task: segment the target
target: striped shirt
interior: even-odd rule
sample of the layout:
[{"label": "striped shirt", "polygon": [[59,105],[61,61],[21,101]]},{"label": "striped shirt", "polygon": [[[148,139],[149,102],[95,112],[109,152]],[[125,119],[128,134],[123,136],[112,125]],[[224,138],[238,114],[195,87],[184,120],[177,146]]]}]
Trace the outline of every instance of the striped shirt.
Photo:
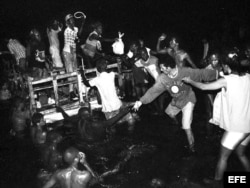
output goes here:
[{"label": "striped shirt", "polygon": [[25,48],[18,40],[14,39],[10,39],[8,44],[7,45],[8,48],[12,55],[13,54],[15,57],[17,62],[20,62],[18,61],[22,58],[26,58]]},{"label": "striped shirt", "polygon": [[76,45],[75,40],[77,38],[78,28],[76,27],[75,26],[73,31],[71,28],[67,27],[64,32],[64,47],[63,51],[71,53],[70,52],[70,47],[73,47],[71,48],[76,49]]}]

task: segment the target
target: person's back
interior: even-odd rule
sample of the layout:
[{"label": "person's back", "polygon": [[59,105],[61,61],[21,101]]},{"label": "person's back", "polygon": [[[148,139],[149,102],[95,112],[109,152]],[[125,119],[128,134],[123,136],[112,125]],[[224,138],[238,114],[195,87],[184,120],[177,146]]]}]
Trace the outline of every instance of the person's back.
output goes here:
[{"label": "person's back", "polygon": [[231,74],[223,77],[225,78],[227,83],[227,87],[226,91],[225,91],[221,94],[224,95],[226,100],[222,100],[223,104],[227,109],[226,112],[224,109],[223,113],[228,113],[224,117],[224,123],[229,125],[228,129],[234,131],[238,131],[249,132],[250,130],[250,126],[246,126],[250,124],[250,115],[249,117],[250,111],[250,74],[246,74],[242,76],[237,75],[233,74]]},{"label": "person's back", "polygon": [[95,78],[88,83],[93,87],[94,86],[96,86],[97,87],[101,96],[102,102],[102,111],[105,112],[110,112],[116,110],[117,110],[121,107],[122,103],[118,97],[116,92],[115,83],[115,73],[113,72],[109,72],[111,73],[106,72],[107,62],[106,64],[105,60],[100,60],[102,61],[97,62],[97,69],[100,74]]}]

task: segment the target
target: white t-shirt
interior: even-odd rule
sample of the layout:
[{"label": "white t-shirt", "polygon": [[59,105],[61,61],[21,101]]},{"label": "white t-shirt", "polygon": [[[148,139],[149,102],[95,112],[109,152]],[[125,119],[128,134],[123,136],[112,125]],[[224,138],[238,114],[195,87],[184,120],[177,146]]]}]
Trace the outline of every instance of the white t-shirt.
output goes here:
[{"label": "white t-shirt", "polygon": [[99,92],[101,96],[102,102],[102,111],[105,112],[111,112],[117,110],[122,106],[122,102],[121,101],[118,97],[116,92],[115,83],[115,73],[113,72],[108,73],[106,72],[101,72],[97,77],[93,79],[89,82],[92,87],[95,86],[97,87]]},{"label": "white t-shirt", "polygon": [[231,74],[225,77],[227,84],[227,91],[223,88],[221,92],[215,101],[215,103],[219,103],[219,109],[217,109],[218,116],[215,120],[216,124],[219,124],[220,127],[228,131],[246,133],[250,133],[250,75],[248,74],[241,76]]}]

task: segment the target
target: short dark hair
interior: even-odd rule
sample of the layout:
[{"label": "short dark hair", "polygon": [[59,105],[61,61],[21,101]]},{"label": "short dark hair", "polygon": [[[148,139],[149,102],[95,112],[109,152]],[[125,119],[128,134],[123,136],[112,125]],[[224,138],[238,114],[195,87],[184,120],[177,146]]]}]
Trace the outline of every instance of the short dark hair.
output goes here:
[{"label": "short dark hair", "polygon": [[163,57],[162,56],[160,63],[161,64],[162,64],[166,67],[175,68],[176,67],[176,63],[174,59],[171,57],[167,55]]},{"label": "short dark hair", "polygon": [[32,122],[34,125],[38,125],[36,124],[39,123],[44,116],[43,114],[37,112],[33,114],[32,118]]},{"label": "short dark hair", "polygon": [[104,59],[99,59],[101,60],[97,61],[96,65],[97,71],[101,73],[102,72],[106,71],[107,67],[107,63],[108,64],[106,60]]},{"label": "short dark hair", "polygon": [[79,150],[73,147],[71,147],[67,149],[66,150],[64,153],[64,160],[67,164],[71,165],[78,156]]},{"label": "short dark hair", "polygon": [[223,64],[228,65],[232,71],[234,71],[240,74],[241,74],[243,70],[241,65],[240,62],[239,58],[237,53],[233,51],[232,51],[228,53],[225,59],[225,61],[223,61]]}]

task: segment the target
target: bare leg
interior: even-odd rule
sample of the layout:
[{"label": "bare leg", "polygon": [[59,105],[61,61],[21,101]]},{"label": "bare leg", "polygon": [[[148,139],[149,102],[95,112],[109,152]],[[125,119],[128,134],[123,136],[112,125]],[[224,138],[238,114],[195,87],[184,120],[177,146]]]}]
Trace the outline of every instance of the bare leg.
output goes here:
[{"label": "bare leg", "polygon": [[227,163],[228,159],[232,152],[232,150],[228,149],[223,146],[221,146],[221,149],[219,159],[217,164],[215,176],[215,180],[221,180],[223,177],[223,175],[227,167]]},{"label": "bare leg", "polygon": [[189,147],[192,152],[194,152],[194,138],[193,133],[191,129],[185,129],[185,132],[187,136],[188,144],[189,142]]},{"label": "bare leg", "polygon": [[239,159],[243,166],[246,171],[250,172],[250,164],[248,159],[246,155],[245,156],[245,152],[246,146],[242,145],[239,145],[236,149],[237,157],[238,155]]}]

